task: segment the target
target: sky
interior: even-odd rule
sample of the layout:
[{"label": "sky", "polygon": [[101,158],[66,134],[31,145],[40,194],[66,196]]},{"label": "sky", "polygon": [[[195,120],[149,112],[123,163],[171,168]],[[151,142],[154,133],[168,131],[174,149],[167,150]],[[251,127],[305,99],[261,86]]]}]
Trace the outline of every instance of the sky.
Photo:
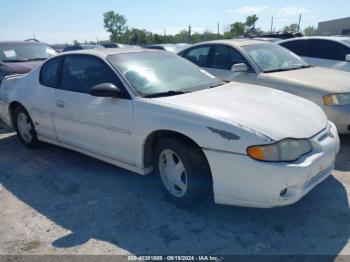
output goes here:
[{"label": "sky", "polygon": [[274,29],[278,30],[289,24],[298,22],[299,14],[302,14],[301,28],[311,25],[317,27],[319,21],[348,17],[350,13],[350,0],[281,0],[277,1],[267,0],[157,0],[43,0],[12,0],[10,1],[1,1],[0,20],[0,41],[7,40],[21,40],[34,37],[42,41],[52,44],[61,43],[69,43],[75,40],[82,42],[108,39],[108,35],[103,26],[103,13],[112,10],[124,15],[128,21],[128,26],[148,30],[155,33],[163,34],[165,29],[167,34],[174,34],[186,28],[191,24],[194,31],[199,32],[206,30],[216,32],[218,22],[222,31],[230,24],[236,21],[244,21],[248,15],[257,14],[259,18],[257,26],[265,30],[270,30],[272,16],[274,16]]}]

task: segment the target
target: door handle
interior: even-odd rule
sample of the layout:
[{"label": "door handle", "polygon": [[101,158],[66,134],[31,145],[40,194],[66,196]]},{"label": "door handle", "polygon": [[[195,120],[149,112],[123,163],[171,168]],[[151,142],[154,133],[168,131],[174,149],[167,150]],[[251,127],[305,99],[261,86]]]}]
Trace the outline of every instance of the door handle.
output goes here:
[{"label": "door handle", "polygon": [[60,108],[64,108],[65,106],[65,105],[64,101],[60,100],[57,100],[56,102],[56,106]]}]

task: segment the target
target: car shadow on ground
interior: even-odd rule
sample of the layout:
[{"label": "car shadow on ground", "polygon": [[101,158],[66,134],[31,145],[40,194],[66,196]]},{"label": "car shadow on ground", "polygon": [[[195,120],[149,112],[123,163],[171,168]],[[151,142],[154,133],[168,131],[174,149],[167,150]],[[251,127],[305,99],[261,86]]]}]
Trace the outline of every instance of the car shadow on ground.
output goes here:
[{"label": "car shadow on ground", "polygon": [[342,135],[341,137],[340,135],[341,145],[340,151],[337,157],[336,164],[336,169],[340,171],[346,171],[344,172],[350,171],[350,135]]},{"label": "car shadow on ground", "polygon": [[350,234],[350,213],[347,193],[343,184],[334,177],[331,177],[314,190],[303,200],[295,205],[283,208],[265,210],[218,206],[208,201],[191,209],[183,210],[171,205],[162,194],[157,182],[153,176],[142,177],[83,155],[71,151],[48,145],[33,151],[23,148],[14,135],[0,139],[0,152],[7,152],[1,156],[0,182],[5,188],[19,199],[58,225],[71,231],[73,233],[53,240],[52,245],[58,249],[72,248],[83,244],[92,239],[105,241],[137,255],[158,254],[170,254],[193,255],[204,254],[219,255],[242,254],[279,254],[298,255],[317,254],[338,255],[348,242]]}]

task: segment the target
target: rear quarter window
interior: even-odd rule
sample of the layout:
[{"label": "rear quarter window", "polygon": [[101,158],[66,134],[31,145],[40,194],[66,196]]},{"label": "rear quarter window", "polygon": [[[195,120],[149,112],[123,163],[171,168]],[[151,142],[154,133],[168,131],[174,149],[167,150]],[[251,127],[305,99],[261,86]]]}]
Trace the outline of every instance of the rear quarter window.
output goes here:
[{"label": "rear quarter window", "polygon": [[208,65],[208,61],[211,48],[210,46],[199,46],[201,47],[196,47],[191,49],[185,53],[184,58],[201,67],[205,67]]},{"label": "rear quarter window", "polygon": [[46,87],[58,88],[59,84],[59,74],[63,59],[62,57],[58,57],[48,61],[42,66],[40,74],[40,81],[41,85],[48,86]]}]

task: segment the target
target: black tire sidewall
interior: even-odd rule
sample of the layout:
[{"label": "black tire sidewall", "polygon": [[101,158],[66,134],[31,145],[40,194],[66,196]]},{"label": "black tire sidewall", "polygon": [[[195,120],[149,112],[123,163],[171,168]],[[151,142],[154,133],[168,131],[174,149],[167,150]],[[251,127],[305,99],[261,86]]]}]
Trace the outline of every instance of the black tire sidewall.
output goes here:
[{"label": "black tire sidewall", "polygon": [[[14,127],[21,142],[23,144],[27,147],[29,148],[33,148],[37,147],[39,142],[37,137],[37,133],[36,133],[34,124],[29,114],[22,106],[19,106],[15,108],[13,115],[13,121]],[[30,142],[28,142],[24,139],[23,138],[18,129],[17,124],[18,113],[22,113],[26,114],[30,122],[32,128],[31,132],[32,134],[32,138]]]},{"label": "black tire sidewall", "polygon": [[[200,149],[187,142],[170,138],[160,140],[156,147],[154,162],[154,166],[158,179],[162,186],[163,190],[169,199],[178,206],[183,207],[189,207],[207,198],[209,194],[211,186],[211,181],[210,170],[206,161]],[[186,170],[187,178],[187,189],[185,195],[181,197],[176,197],[170,193],[164,184],[159,169],[159,159],[161,152],[166,149],[169,149],[175,152],[181,160]]]}]

